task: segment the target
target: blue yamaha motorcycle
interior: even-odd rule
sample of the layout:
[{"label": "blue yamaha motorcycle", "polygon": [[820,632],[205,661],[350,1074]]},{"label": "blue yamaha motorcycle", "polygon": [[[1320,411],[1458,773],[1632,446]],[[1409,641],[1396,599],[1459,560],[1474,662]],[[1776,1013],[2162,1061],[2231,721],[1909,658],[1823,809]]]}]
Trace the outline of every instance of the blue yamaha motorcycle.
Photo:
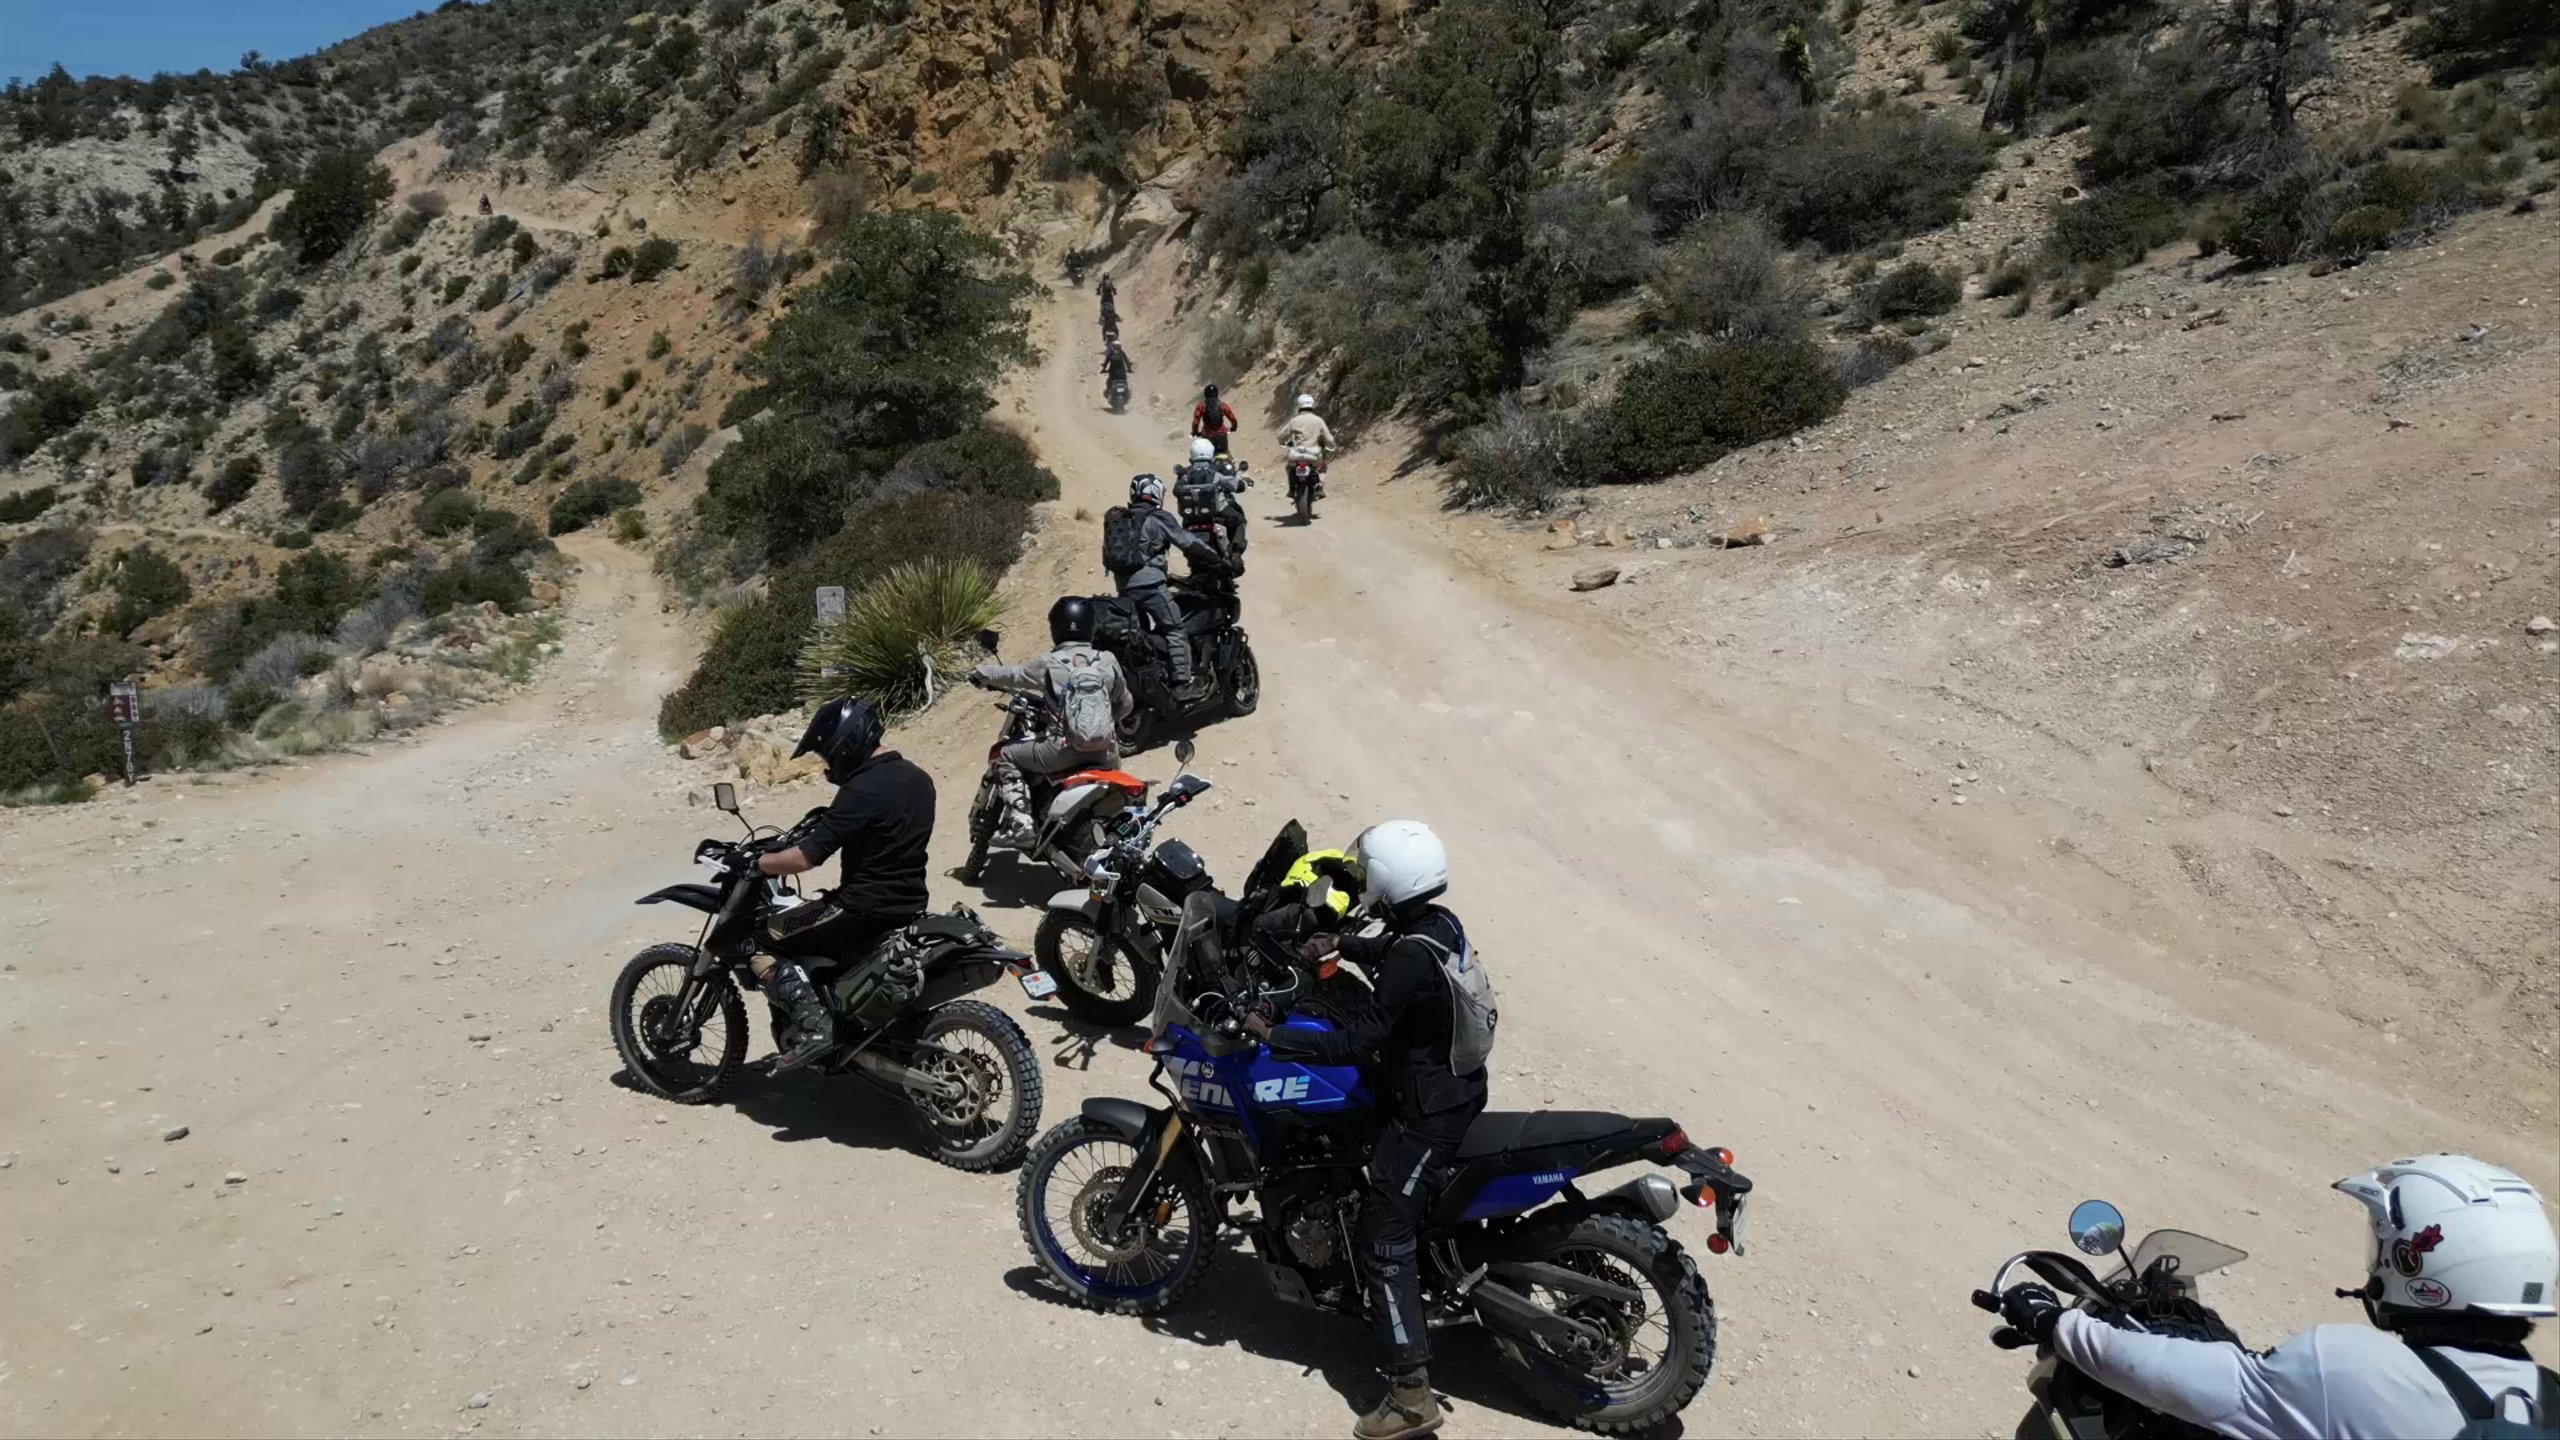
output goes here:
[{"label": "blue yamaha motorcycle", "polygon": [[[1136,1316],[1169,1309],[1204,1278],[1222,1226],[1247,1239],[1278,1299],[1361,1317],[1367,1291],[1353,1271],[1365,1165],[1380,1123],[1360,1071],[1281,1059],[1243,1030],[1247,1015],[1281,1016],[1280,1024],[1331,1028],[1367,995],[1348,969],[1322,976],[1254,945],[1248,919],[1305,847],[1294,821],[1256,869],[1241,904],[1205,887],[1188,894],[1156,995],[1150,1084],[1166,1105],[1099,1097],[1034,1143],[1018,1180],[1018,1221],[1038,1265],[1076,1304]],[[1484,1112],[1470,1128],[1422,1237],[1423,1292],[1433,1327],[1476,1324],[1492,1334],[1508,1370],[1540,1406],[1580,1429],[1642,1431],[1676,1414],[1701,1390],[1713,1363],[1716,1324],[1710,1294],[1691,1257],[1663,1226],[1685,1205],[1713,1211],[1709,1252],[1742,1254],[1750,1181],[1733,1169],[1730,1152],[1693,1145],[1675,1121],[1600,1112]],[[1603,1191],[1584,1189],[1599,1173],[1638,1162],[1673,1168],[1685,1184],[1650,1170]]]}]

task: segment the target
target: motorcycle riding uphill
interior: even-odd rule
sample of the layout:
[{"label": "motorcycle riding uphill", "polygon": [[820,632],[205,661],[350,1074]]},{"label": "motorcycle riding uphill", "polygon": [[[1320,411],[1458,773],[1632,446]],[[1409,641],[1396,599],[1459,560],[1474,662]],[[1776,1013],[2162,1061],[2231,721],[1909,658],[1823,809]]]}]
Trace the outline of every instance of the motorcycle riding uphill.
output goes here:
[{"label": "motorcycle riding uphill", "polygon": [[[1231,567],[1209,539],[1189,529],[1164,508],[1168,487],[1153,473],[1132,477],[1130,505],[1114,507],[1103,515],[1103,561],[1117,583],[1117,597],[1094,597],[1097,619],[1094,644],[1117,659],[1138,703],[1121,727],[1122,752],[1140,750],[1155,726],[1174,727],[1206,718],[1222,709],[1236,716],[1252,714],[1259,701],[1259,668],[1241,621],[1241,604]],[[1178,580],[1172,576],[1168,552],[1182,550],[1190,572]]]},{"label": "motorcycle riding uphill", "polygon": [[[767,996],[780,1069],[800,1067],[857,1078],[905,1102],[934,1160],[958,1169],[987,1172],[1016,1162],[1038,1124],[1044,1082],[1027,1036],[1006,1013],[969,996],[1011,974],[1033,999],[1053,995],[1056,986],[1028,955],[1010,948],[964,906],[941,915],[924,911],[923,855],[930,832],[931,782],[923,780],[923,825],[901,824],[894,808],[870,803],[881,775],[915,770],[893,753],[877,753],[878,713],[858,699],[825,705],[798,753],[824,752],[839,796],[785,832],[746,824],[732,784],[714,786],[714,804],[747,825],[744,841],[705,838],[693,851],[708,880],[667,886],[638,903],[680,905],[705,915],[695,942],[654,945],[629,960],[612,986],[609,1014],[616,1047],[636,1084],[664,1098],[692,1105],[717,1099],[743,1068],[748,1042],[744,990]],[[793,877],[842,849],[847,881],[824,897],[804,897]],[[893,871],[876,865],[882,852],[896,852]]]}]

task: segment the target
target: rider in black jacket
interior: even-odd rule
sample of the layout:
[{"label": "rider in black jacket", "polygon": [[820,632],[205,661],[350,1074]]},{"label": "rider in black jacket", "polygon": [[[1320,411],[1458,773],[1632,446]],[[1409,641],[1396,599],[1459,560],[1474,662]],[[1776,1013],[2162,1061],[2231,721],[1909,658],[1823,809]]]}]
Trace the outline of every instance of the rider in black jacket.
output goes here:
[{"label": "rider in black jacket", "polygon": [[[1386,1124],[1372,1152],[1359,1228],[1373,1321],[1381,1336],[1388,1392],[1354,1427],[1356,1440],[1399,1440],[1436,1431],[1445,1415],[1426,1377],[1429,1343],[1420,1296],[1418,1233],[1453,1156],[1487,1099],[1486,1053],[1492,1032],[1491,995],[1455,914],[1431,902],[1447,888],[1446,852],[1435,835],[1419,822],[1397,821],[1364,831],[1344,868],[1359,882],[1362,904],[1384,914],[1385,928],[1375,935],[1318,935],[1300,953],[1312,962],[1335,954],[1360,966],[1373,984],[1377,1011],[1331,1031],[1251,1019],[1246,1027],[1267,1040],[1276,1053],[1330,1065],[1371,1065]],[[1297,904],[1268,915],[1257,925],[1277,934],[1338,923],[1329,911]],[[1473,966],[1472,985],[1455,980]]]},{"label": "rider in black jacket", "polygon": [[834,1045],[833,1016],[798,957],[857,960],[928,907],[927,856],[934,820],[935,791],[930,775],[897,753],[877,751],[886,727],[876,707],[857,696],[821,705],[794,754],[822,754],[828,779],[840,786],[832,803],[790,848],[765,853],[756,861],[762,874],[781,876],[808,871],[840,853],[843,857],[841,883],[821,899],[775,915],[752,962],[757,975],[790,1015],[798,1039],[773,1065],[779,1074],[824,1056]]}]

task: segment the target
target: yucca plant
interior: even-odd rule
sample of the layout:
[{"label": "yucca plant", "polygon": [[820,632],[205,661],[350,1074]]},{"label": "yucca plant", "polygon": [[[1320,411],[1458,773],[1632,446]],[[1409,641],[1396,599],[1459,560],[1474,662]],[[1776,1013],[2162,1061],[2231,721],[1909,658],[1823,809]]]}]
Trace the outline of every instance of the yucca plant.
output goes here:
[{"label": "yucca plant", "polygon": [[843,619],[814,626],[802,649],[798,667],[803,698],[813,703],[850,693],[866,696],[890,713],[912,711],[927,701],[927,665],[943,685],[958,674],[976,632],[993,626],[1004,612],[995,575],[973,559],[928,558],[893,567],[849,599]]}]

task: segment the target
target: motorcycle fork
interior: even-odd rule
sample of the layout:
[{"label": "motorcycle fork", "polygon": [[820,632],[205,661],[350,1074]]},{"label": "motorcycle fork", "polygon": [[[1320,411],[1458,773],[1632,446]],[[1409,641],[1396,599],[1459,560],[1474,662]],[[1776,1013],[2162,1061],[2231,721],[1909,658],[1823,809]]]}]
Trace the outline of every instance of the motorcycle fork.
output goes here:
[{"label": "motorcycle fork", "polygon": [[1111,1199],[1106,1214],[1114,1222],[1125,1225],[1134,1221],[1184,1133],[1184,1120],[1177,1111],[1159,1111],[1151,1115],[1148,1125],[1137,1141],[1135,1162]]}]

